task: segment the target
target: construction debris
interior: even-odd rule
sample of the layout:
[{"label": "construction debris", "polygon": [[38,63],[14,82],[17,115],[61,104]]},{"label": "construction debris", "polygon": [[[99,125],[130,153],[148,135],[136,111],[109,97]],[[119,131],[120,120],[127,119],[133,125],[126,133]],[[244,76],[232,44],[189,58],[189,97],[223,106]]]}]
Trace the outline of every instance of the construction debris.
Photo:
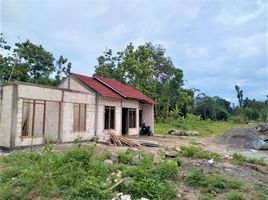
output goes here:
[{"label": "construction debris", "polygon": [[168,132],[170,135],[179,136],[195,136],[201,134],[197,131],[183,131],[175,130],[171,130]]},{"label": "construction debris", "polygon": [[110,133],[110,139],[111,143],[117,146],[126,146],[139,148],[141,145],[135,142],[131,141],[126,138],[122,136],[117,135],[113,133]]},{"label": "construction debris", "polygon": [[268,123],[261,123],[257,125],[258,126],[253,127],[253,129],[261,134],[266,135],[268,136]]}]

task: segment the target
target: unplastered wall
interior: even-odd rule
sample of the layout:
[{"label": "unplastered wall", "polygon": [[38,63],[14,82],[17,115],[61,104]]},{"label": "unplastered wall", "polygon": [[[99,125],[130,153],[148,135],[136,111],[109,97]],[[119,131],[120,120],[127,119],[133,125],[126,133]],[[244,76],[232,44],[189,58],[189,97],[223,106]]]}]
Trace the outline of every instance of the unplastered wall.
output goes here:
[{"label": "unplastered wall", "polygon": [[122,103],[122,107],[125,108],[135,108],[136,110],[136,128],[129,128],[128,133],[128,135],[137,135],[139,132],[139,113],[140,105],[138,101],[136,100],[123,100]]},{"label": "unplastered wall", "polygon": [[42,132],[43,124],[41,123],[43,120],[43,106],[40,105],[36,107],[36,113],[35,120],[36,118],[35,129],[35,133],[34,137],[28,136],[21,137],[22,121],[23,103],[23,99],[27,100],[27,99],[43,101],[47,101],[46,110],[45,136],[51,135],[55,142],[58,134],[57,129],[58,131],[58,105],[61,100],[62,96],[62,91],[58,89],[54,88],[50,88],[31,85],[22,84],[18,86],[17,114],[16,115],[17,118],[15,138],[15,146],[24,146],[37,145],[44,144],[44,139],[41,133]]},{"label": "unplastered wall", "polygon": [[[100,139],[101,140],[105,140],[103,139],[107,138],[109,132],[113,132],[118,135],[121,135],[121,128],[122,130],[121,124],[122,118],[121,120],[122,114],[122,110],[121,101],[120,99],[101,97],[103,96],[98,96],[98,104],[97,113],[98,111],[97,118],[98,116],[97,125],[97,135]],[[105,106],[111,106],[115,107],[115,129],[113,130],[104,130],[104,120]]]},{"label": "unplastered wall", "polygon": [[[94,137],[94,133],[95,113],[95,94],[74,92],[64,91],[63,95],[63,99],[64,101],[62,104],[62,132],[61,134],[62,138],[62,142],[71,142],[77,138],[78,136],[82,137],[82,140],[86,140],[90,139]],[[73,129],[74,129],[74,104],[77,103],[86,104],[86,131],[75,132]]]},{"label": "unplastered wall", "polygon": [[79,91],[87,93],[92,93],[89,89],[84,86],[72,77],[70,76],[64,80],[59,86],[59,88],[63,88],[68,89]]},{"label": "unplastered wall", "polygon": [[143,104],[142,107],[142,113],[143,119],[141,120],[145,121],[145,122],[148,127],[149,125],[151,129],[154,133],[154,106],[149,104]]},{"label": "unplastered wall", "polygon": [[11,143],[10,138],[11,138],[12,122],[12,109],[13,95],[13,91],[14,85],[7,85],[0,87],[0,93],[2,94],[1,99],[0,105],[2,105],[0,108],[0,146],[2,147],[11,148],[10,143]]}]

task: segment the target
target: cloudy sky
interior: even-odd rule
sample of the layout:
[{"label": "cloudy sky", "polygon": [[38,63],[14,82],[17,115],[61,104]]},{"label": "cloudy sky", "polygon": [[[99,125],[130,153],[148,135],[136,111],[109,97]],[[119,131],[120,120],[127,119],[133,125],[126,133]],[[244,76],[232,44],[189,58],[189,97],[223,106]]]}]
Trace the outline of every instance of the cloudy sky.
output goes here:
[{"label": "cloudy sky", "polygon": [[107,47],[116,51],[125,48],[128,43],[132,42],[136,45],[142,44],[149,41],[153,43],[163,45],[166,49],[167,56],[171,57],[175,65],[184,70],[185,87],[192,88],[197,88],[209,95],[213,96],[218,95],[236,103],[236,97],[233,85],[238,84],[244,91],[244,95],[253,98],[263,100],[268,92],[268,63],[267,59],[268,39],[268,5],[266,0],[0,0],[1,25],[0,31],[4,33],[7,41],[11,44],[18,40],[22,42],[26,39],[30,39],[34,43],[41,44],[56,57],[62,54],[72,62],[72,71],[90,75],[94,74],[94,67],[97,63],[96,59]]}]

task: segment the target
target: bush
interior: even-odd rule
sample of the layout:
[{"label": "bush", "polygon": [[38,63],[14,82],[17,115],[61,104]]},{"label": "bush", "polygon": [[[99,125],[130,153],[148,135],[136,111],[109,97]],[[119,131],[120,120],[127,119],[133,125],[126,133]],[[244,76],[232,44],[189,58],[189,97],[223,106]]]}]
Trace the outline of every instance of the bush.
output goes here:
[{"label": "bush", "polygon": [[217,161],[221,161],[221,156],[219,154],[207,151],[203,151],[200,147],[192,146],[182,146],[181,149],[181,154],[182,156],[194,158],[199,159],[213,159]]},{"label": "bush", "polygon": [[176,194],[173,188],[168,184],[164,182],[160,182],[159,180],[151,179],[153,178],[144,177],[143,178],[137,181],[134,181],[124,188],[123,191],[128,194],[130,194],[133,196],[131,197],[138,198],[145,197],[151,199],[157,199],[161,200],[166,199],[166,200],[174,198]]},{"label": "bush", "polygon": [[243,194],[236,192],[233,191],[233,192],[228,193],[227,198],[229,200],[245,200],[244,196],[243,195]]}]

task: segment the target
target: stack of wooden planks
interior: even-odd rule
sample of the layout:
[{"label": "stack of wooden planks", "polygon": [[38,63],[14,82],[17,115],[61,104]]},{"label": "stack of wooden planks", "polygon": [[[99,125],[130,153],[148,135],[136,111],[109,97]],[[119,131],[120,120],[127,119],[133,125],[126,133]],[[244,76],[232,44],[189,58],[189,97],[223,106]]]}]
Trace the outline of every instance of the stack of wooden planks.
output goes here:
[{"label": "stack of wooden planks", "polygon": [[117,135],[113,133],[110,133],[110,137],[111,143],[112,143],[117,146],[124,146],[135,147],[139,148],[141,145],[132,141],[131,141],[126,138],[122,136]]}]

